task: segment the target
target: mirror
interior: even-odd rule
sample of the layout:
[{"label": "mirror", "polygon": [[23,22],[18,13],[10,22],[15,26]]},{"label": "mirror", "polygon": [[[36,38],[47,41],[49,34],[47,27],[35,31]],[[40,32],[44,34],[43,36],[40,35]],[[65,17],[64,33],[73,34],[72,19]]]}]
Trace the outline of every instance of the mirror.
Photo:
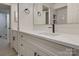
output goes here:
[{"label": "mirror", "polygon": [[55,24],[67,24],[67,6],[64,6],[64,7],[56,9],[54,9],[53,19],[55,20]]},{"label": "mirror", "polygon": [[53,24],[51,23],[55,22],[55,24],[79,24],[79,19],[78,21],[79,17],[79,10],[78,12],[79,8],[79,4],[69,3],[35,3],[34,6],[34,24]]},{"label": "mirror", "polygon": [[39,3],[35,3],[34,6],[34,24],[50,24],[50,7],[49,7],[45,4]]}]

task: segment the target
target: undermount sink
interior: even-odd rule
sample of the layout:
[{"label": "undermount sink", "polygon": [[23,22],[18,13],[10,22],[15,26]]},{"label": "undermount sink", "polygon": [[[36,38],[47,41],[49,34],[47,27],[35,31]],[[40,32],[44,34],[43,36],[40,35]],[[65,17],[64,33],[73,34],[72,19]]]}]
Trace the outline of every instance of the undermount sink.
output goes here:
[{"label": "undermount sink", "polygon": [[56,33],[49,33],[43,32],[45,33],[40,33],[40,34],[48,36],[58,36],[60,34]]}]

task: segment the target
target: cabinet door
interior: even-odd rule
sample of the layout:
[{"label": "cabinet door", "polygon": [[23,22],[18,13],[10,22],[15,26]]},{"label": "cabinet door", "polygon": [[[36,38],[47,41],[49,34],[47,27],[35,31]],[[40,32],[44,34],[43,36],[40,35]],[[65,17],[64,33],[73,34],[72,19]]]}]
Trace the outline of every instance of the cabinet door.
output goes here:
[{"label": "cabinet door", "polygon": [[33,52],[32,48],[27,47],[26,49],[25,46],[23,46],[20,48],[20,52],[19,55],[22,56],[34,56],[34,50]]},{"label": "cabinet door", "polygon": [[45,51],[41,51],[43,50],[37,47],[35,48],[38,48],[34,50],[34,56],[48,56],[48,55]]},{"label": "cabinet door", "polygon": [[31,48],[29,44],[27,44],[27,42],[22,41],[20,45],[20,51],[19,55],[24,56],[34,56],[34,52],[32,46]]},{"label": "cabinet door", "polygon": [[28,52],[27,55],[28,55],[31,56],[29,55],[36,56],[48,56],[46,52],[45,51],[41,51],[43,50],[39,47],[35,45],[37,43],[32,43],[28,41],[25,43],[27,43],[26,47],[29,47],[25,49],[31,48],[29,49],[30,50],[26,52]]},{"label": "cabinet door", "polygon": [[43,51],[38,47],[34,45],[27,41],[21,40],[20,53],[19,55],[24,56],[49,56],[45,53],[43,52],[45,51]]},{"label": "cabinet door", "polygon": [[19,35],[19,49],[20,47],[19,51],[19,55],[22,56],[34,56],[34,51],[32,50],[33,48],[32,47],[28,47],[31,45],[29,43],[28,45],[27,39],[30,39],[27,37],[26,39],[26,35],[25,34],[20,32]]},{"label": "cabinet door", "polygon": [[72,56],[79,56],[79,49],[77,49],[73,48],[72,51]]},{"label": "cabinet door", "polygon": [[12,34],[14,35],[12,37],[13,41],[12,39],[13,43],[11,44],[13,44],[13,48],[17,51],[18,51],[18,40],[17,31],[13,31]]}]

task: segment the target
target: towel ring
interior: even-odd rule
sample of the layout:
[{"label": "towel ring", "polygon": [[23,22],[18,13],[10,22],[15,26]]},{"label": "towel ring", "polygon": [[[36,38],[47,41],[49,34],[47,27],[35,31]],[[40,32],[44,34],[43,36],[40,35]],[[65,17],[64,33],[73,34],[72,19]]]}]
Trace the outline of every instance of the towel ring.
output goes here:
[{"label": "towel ring", "polygon": [[28,8],[27,8],[23,11],[27,14],[31,13],[30,12]]}]

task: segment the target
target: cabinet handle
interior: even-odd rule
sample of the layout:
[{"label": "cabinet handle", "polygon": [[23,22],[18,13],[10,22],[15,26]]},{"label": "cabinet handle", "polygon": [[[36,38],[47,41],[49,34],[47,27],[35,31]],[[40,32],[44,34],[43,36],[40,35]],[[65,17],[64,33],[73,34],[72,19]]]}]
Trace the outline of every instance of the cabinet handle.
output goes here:
[{"label": "cabinet handle", "polygon": [[15,37],[13,35],[13,40],[15,40]]},{"label": "cabinet handle", "polygon": [[38,53],[34,52],[34,56],[37,56],[37,54]]},{"label": "cabinet handle", "polygon": [[23,44],[20,45],[23,46]]},{"label": "cabinet handle", "polygon": [[23,37],[23,35],[20,36]]},{"label": "cabinet handle", "polygon": [[72,54],[72,56],[76,56],[76,54]]}]

